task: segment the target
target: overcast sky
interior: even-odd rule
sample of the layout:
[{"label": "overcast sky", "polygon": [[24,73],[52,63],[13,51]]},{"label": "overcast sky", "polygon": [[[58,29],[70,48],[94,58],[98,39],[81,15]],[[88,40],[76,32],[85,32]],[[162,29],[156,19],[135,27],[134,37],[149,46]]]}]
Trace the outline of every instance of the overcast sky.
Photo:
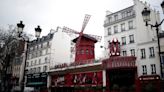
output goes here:
[{"label": "overcast sky", "polygon": [[[88,33],[98,35],[103,35],[104,28],[103,27],[104,20],[107,9],[108,10],[112,12],[115,12],[122,9],[127,7],[133,5],[133,0],[0,0],[0,26],[5,26],[3,25],[11,24],[15,25],[21,20],[23,20],[25,27],[24,31],[28,32],[29,33],[34,34],[34,28],[38,25],[40,25],[43,30],[42,31],[42,35],[46,35],[49,31],[51,29],[56,29],[57,26],[62,26],[60,27],[66,26],[75,30],[80,31],[85,14],[90,14],[91,18],[84,32],[84,33]],[[159,6],[162,1],[163,0],[143,0],[141,1],[146,1],[151,4],[152,7],[157,9],[158,10],[162,13],[161,7]]]}]

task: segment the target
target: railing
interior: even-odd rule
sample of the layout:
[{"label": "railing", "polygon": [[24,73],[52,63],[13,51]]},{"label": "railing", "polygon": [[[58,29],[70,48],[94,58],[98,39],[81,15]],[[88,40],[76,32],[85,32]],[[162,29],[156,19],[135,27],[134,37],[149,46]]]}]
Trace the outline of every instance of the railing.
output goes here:
[{"label": "railing", "polygon": [[64,63],[53,66],[55,67],[50,67],[50,70],[55,69],[59,69],[73,66],[85,65],[90,64],[101,62],[101,60],[98,60],[90,59],[88,60],[78,61],[67,64],[68,63]]}]

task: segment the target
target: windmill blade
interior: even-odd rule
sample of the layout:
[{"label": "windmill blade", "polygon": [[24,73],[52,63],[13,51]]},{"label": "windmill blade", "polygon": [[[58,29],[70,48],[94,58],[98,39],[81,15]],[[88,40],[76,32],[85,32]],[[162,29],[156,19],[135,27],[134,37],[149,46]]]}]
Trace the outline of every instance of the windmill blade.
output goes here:
[{"label": "windmill blade", "polygon": [[84,19],[81,31],[82,34],[87,24],[88,23],[91,16],[87,14],[86,14]]},{"label": "windmill blade", "polygon": [[91,16],[87,14],[86,14],[84,19],[81,31],[79,35],[79,37],[76,43],[76,47],[77,49],[81,40],[81,36],[83,35],[83,32],[87,24],[88,23]]},{"label": "windmill blade", "polygon": [[70,28],[63,26],[63,28],[62,32],[69,33],[79,34],[81,33]]},{"label": "windmill blade", "polygon": [[89,36],[94,38],[99,42],[101,42],[102,36],[93,35],[91,34],[86,34]]}]

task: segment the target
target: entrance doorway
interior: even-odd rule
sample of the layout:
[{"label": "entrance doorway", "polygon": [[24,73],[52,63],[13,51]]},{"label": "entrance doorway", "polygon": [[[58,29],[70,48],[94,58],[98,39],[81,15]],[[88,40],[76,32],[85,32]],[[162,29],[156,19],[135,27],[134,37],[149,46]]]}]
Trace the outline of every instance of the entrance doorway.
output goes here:
[{"label": "entrance doorway", "polygon": [[111,69],[113,70],[108,70],[107,75],[109,79],[109,88],[111,92],[113,91],[122,92],[135,92],[135,80],[136,70],[134,69]]}]

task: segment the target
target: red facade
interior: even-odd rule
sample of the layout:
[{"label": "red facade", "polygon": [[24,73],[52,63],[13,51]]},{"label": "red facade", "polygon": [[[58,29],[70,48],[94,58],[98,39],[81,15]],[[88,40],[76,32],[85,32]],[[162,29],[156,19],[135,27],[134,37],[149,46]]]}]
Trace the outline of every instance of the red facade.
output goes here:
[{"label": "red facade", "polygon": [[[78,49],[76,46],[75,62],[79,62],[92,59],[95,59],[94,44],[98,41],[96,39],[89,36],[85,34],[83,34],[83,36],[81,38],[80,42],[78,46]],[[76,43],[78,38],[77,38],[72,41]]]},{"label": "red facade", "polygon": [[98,71],[96,72],[86,72],[72,73],[68,73],[64,75],[56,75],[52,76],[52,80],[51,83],[52,81],[51,85],[54,87],[64,87],[62,86],[67,87],[73,87],[77,86],[75,87],[86,86],[84,87],[89,86],[102,86],[102,71]]}]

